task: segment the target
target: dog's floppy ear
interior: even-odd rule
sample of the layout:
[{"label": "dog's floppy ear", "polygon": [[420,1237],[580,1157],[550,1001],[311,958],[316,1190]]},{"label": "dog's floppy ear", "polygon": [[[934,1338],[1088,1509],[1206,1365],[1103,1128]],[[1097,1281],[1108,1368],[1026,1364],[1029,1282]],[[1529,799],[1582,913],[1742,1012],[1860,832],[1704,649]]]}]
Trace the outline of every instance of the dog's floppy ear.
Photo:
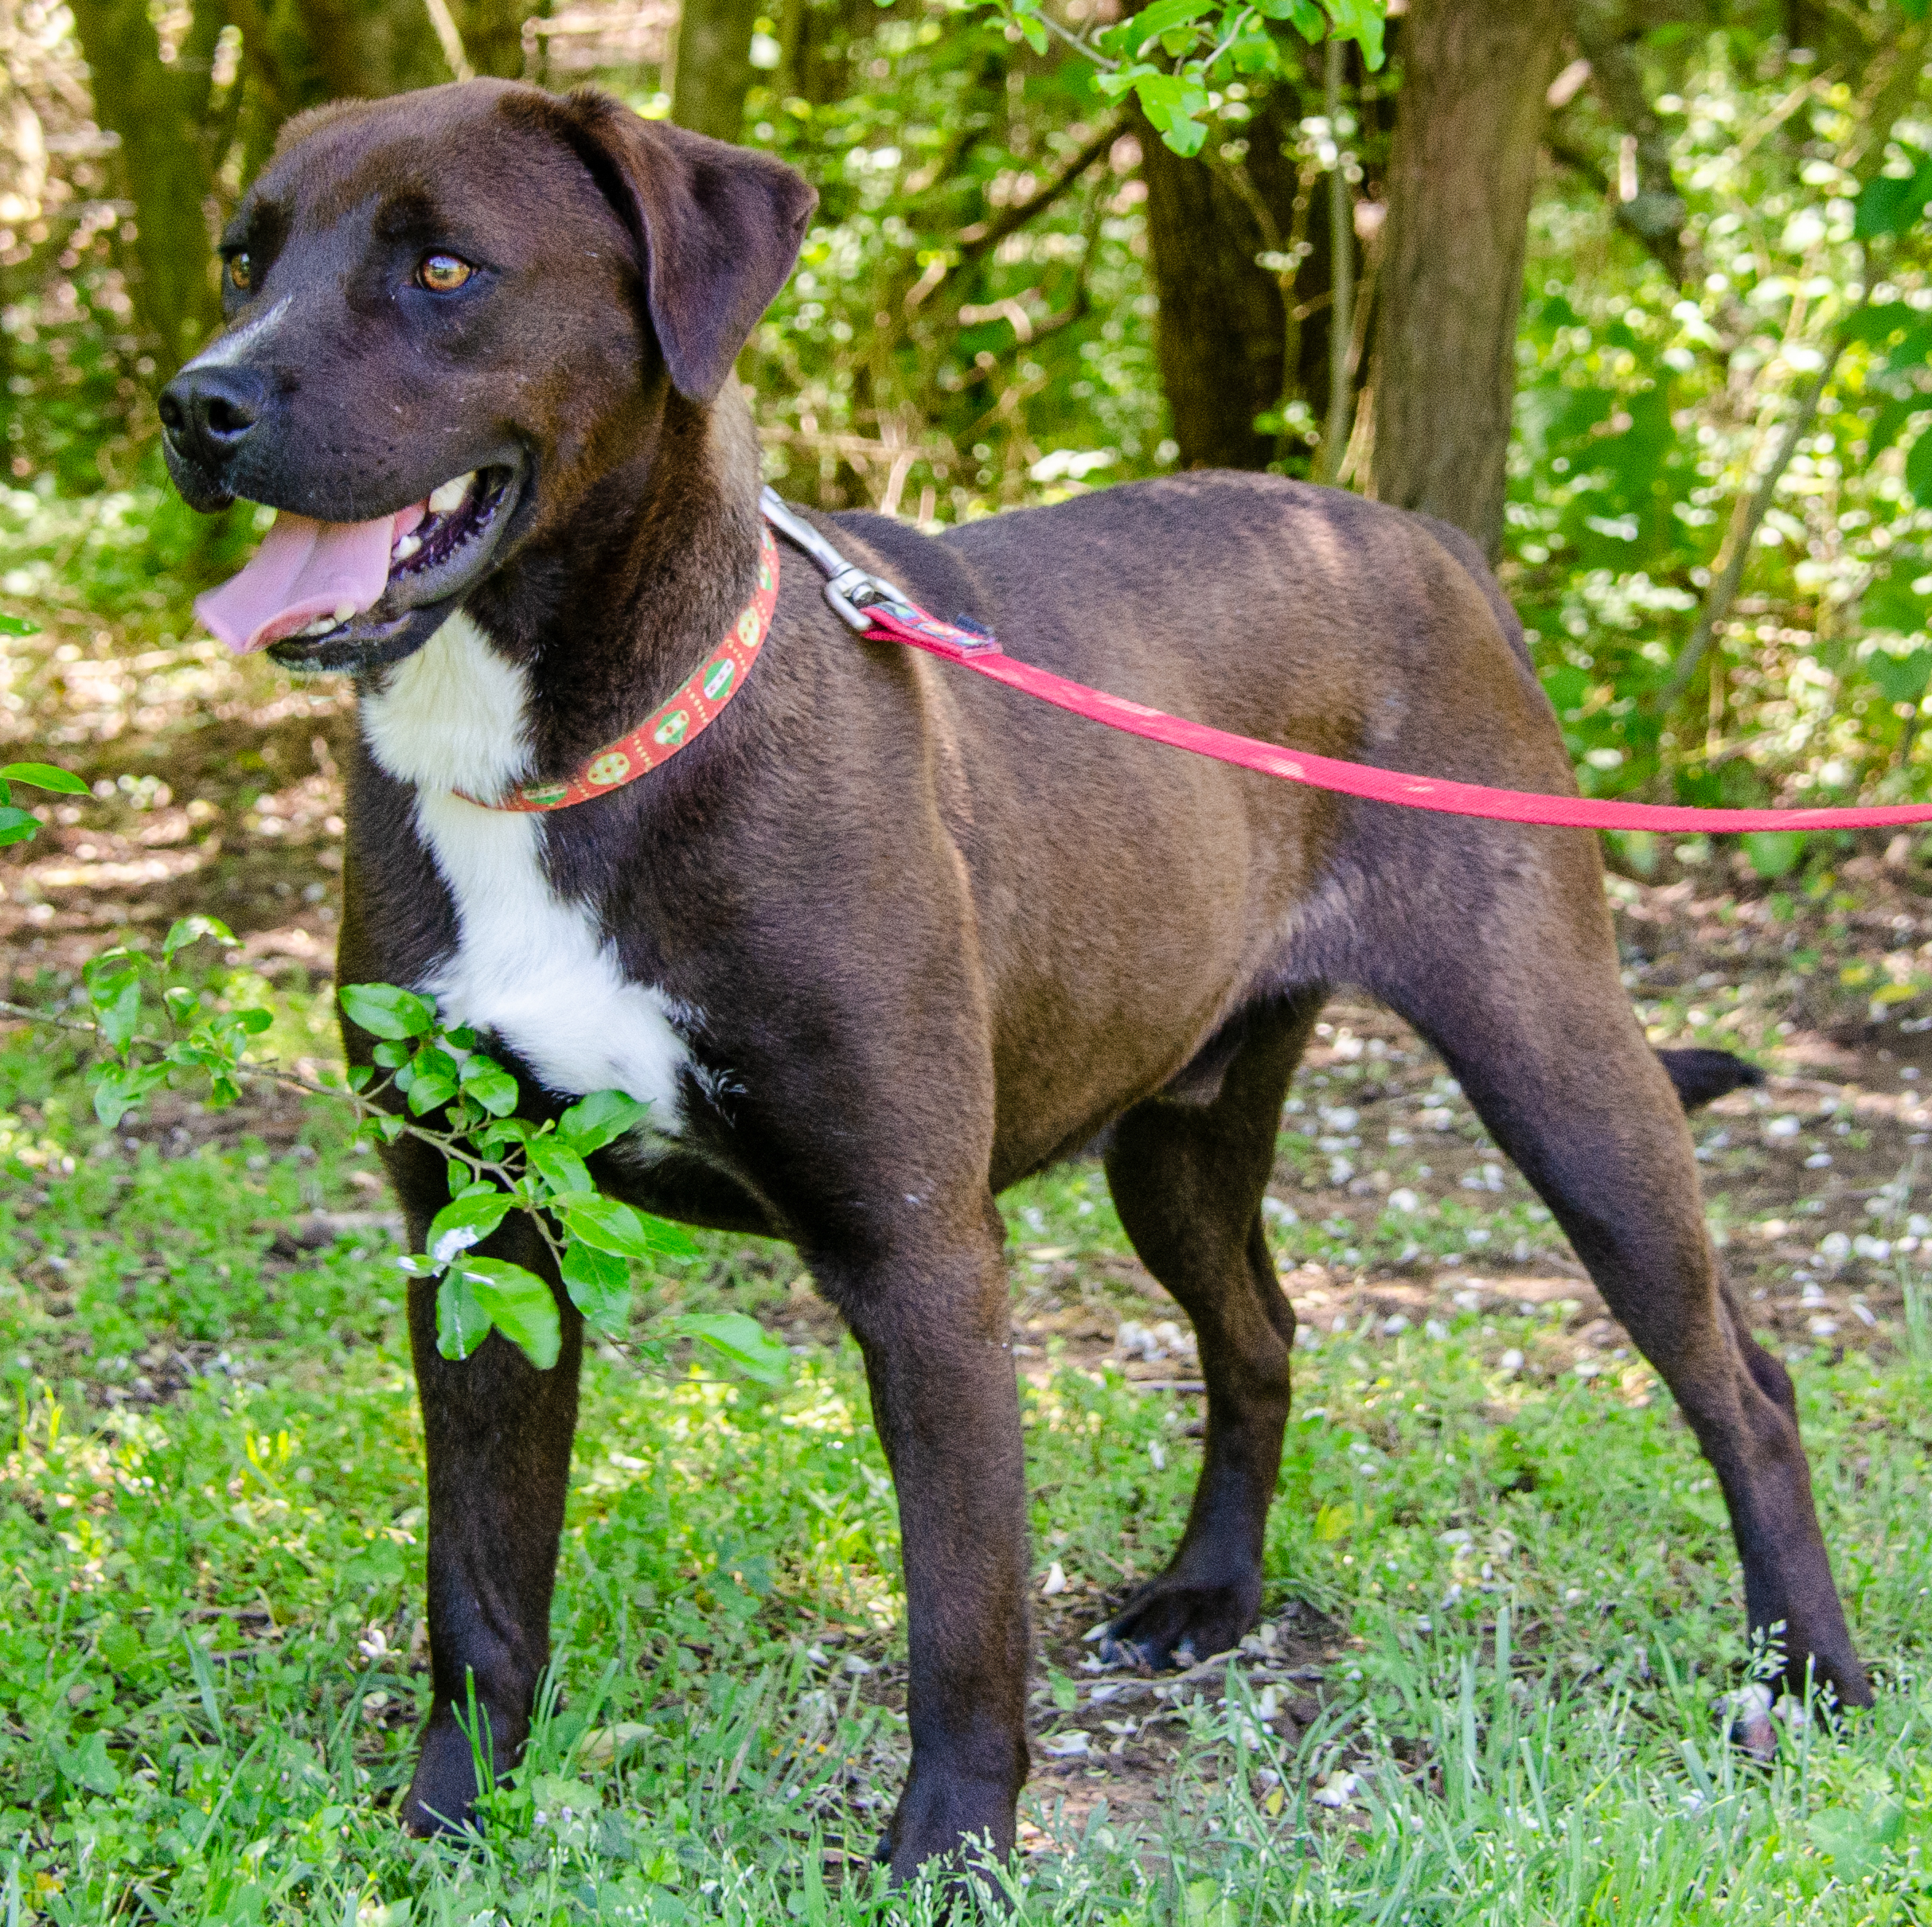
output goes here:
[{"label": "dog's floppy ear", "polygon": [[646,120],[607,96],[584,88],[568,99],[576,127],[588,145],[579,149],[630,225],[641,255],[648,313],[674,387],[688,399],[708,403],[716,396],[752,328],[789,277],[818,195],[799,174],[771,156],[708,138],[665,122]]}]

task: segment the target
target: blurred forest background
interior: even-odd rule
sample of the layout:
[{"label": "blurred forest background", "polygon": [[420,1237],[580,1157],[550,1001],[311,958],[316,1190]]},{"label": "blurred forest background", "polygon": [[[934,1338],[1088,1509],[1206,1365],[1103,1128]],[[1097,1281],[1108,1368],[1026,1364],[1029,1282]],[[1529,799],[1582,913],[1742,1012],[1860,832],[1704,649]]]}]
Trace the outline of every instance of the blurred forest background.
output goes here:
[{"label": "blurred forest background", "polygon": [[[1932,666],[1932,125],[1926,0],[1417,0],[1391,7],[1383,61],[1379,7],[1329,0],[1356,40],[1329,39],[1308,0],[1237,7],[1157,0],[1134,35],[1115,0],[1023,0],[993,9],[923,0],[0,0],[0,334],[7,472],[0,493],[0,596],[20,618],[80,623],[111,656],[178,661],[213,647],[185,629],[189,595],[255,536],[252,511],[205,523],[169,496],[158,453],[154,392],[217,321],[209,240],[291,112],[335,95],[376,95],[474,72],[609,88],[644,111],[775,150],[807,173],[823,197],[798,271],[745,355],[775,480],[794,497],[944,523],[1183,466],[1261,466],[1356,488],[1461,523],[1496,554],[1589,790],[1711,804],[1922,797],[1932,764],[1918,724]],[[1177,51],[1201,21],[1231,26],[1194,80],[1123,89],[1099,50]],[[60,748],[43,678],[17,653],[0,697],[0,736]],[[1644,876],[1708,860],[1707,845],[1628,838],[1613,854]],[[1774,876],[1803,859],[1799,838],[1750,839],[1743,860]]]}]

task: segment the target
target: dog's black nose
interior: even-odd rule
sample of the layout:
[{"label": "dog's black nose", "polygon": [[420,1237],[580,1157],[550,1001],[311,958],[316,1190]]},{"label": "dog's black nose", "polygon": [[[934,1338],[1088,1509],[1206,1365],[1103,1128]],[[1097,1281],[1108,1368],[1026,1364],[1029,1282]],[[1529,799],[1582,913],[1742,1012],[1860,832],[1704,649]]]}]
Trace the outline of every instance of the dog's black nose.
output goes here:
[{"label": "dog's black nose", "polygon": [[267,399],[267,385],[262,376],[245,369],[217,365],[185,370],[164,388],[158,404],[165,438],[177,454],[217,473],[236,454],[260,421]]}]

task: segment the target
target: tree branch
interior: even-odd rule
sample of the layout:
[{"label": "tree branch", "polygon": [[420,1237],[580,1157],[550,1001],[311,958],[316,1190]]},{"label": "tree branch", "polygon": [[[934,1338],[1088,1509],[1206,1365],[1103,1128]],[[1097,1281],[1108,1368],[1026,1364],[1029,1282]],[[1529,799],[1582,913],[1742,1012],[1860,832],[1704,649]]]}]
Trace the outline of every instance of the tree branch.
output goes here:
[{"label": "tree branch", "polygon": [[1693,632],[1652,704],[1657,712],[1667,712],[1688,686],[1714,636],[1717,625],[1728,616],[1759,529],[1773,502],[1778,484],[1800,442],[1815,420],[1821,398],[1846,344],[1845,332],[1841,327],[1831,345],[1825,359],[1787,423],[1770,462],[1749,497],[1741,497],[1726,540],[1728,552],[1723,566],[1710,585]]},{"label": "tree branch", "polygon": [[1056,202],[1126,131],[1127,117],[1123,114],[1108,123],[1065,164],[1059,174],[1025,201],[1001,211],[998,214],[961,230],[958,238],[961,251],[960,263],[981,257]]},{"label": "tree branch", "polygon": [[1590,80],[1606,115],[1630,143],[1635,179],[1619,183],[1615,201],[1618,221],[1643,241],[1676,282],[1684,279],[1684,262],[1680,236],[1688,212],[1672,174],[1668,137],[1662,122],[1645,91],[1634,43],[1642,28],[1614,0],[1566,0],[1564,10],[1576,40],[1590,63]]},{"label": "tree branch", "polygon": [[1663,229],[1647,218],[1639,219],[1635,211],[1644,205],[1641,195],[1637,201],[1624,202],[1617,194],[1614,185],[1595,158],[1587,149],[1567,139],[1553,127],[1546,134],[1544,147],[1552,160],[1579,174],[1609,203],[1614,221],[1649,252],[1675,281],[1682,282],[1684,263],[1676,225]]},{"label": "tree branch", "polygon": [[[400,1133],[430,1145],[447,1157],[466,1164],[476,1177],[488,1176],[498,1180],[504,1190],[513,1192],[521,1173],[501,1160],[493,1160],[463,1147],[462,1133],[434,1130],[399,1112],[387,1111],[352,1086],[326,1084],[304,1078],[273,1063],[232,1063],[225,1071],[239,1082],[265,1083],[312,1098],[322,1098],[344,1105],[354,1112],[359,1121],[377,1116],[400,1118]],[[80,1035],[103,1043],[107,1040],[99,1025],[0,1000],[0,1016]],[[560,1263],[564,1247],[543,1222],[541,1212],[530,1212],[540,1235]],[[163,1040],[144,1035],[131,1040],[157,1051],[166,1050]],[[380,1090],[389,1083],[386,1079],[374,1088]]]},{"label": "tree branch", "polygon": [[1351,353],[1355,291],[1353,283],[1354,254],[1353,202],[1347,180],[1347,157],[1341,144],[1340,123],[1343,73],[1343,46],[1339,38],[1329,36],[1325,53],[1325,108],[1336,154],[1329,178],[1329,216],[1333,306],[1329,334],[1329,396],[1320,461],[1321,480],[1333,485],[1338,477],[1347,447],[1352,409]]}]

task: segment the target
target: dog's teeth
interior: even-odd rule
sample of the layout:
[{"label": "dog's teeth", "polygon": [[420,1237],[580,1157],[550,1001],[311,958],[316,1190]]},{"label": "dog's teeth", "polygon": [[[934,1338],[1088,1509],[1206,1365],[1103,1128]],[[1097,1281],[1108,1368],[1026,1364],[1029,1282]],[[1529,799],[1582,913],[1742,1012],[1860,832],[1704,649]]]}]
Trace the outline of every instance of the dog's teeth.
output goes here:
[{"label": "dog's teeth", "polygon": [[412,533],[400,539],[392,550],[392,560],[395,562],[406,561],[419,552],[422,546],[422,539]]},{"label": "dog's teeth", "polygon": [[333,624],[338,625],[348,622],[357,612],[357,605],[353,602],[346,602],[338,604],[332,619]]},{"label": "dog's teeth", "polygon": [[471,472],[445,482],[431,493],[427,499],[428,511],[435,515],[447,513],[459,507],[466,497],[475,478],[475,471]]}]

